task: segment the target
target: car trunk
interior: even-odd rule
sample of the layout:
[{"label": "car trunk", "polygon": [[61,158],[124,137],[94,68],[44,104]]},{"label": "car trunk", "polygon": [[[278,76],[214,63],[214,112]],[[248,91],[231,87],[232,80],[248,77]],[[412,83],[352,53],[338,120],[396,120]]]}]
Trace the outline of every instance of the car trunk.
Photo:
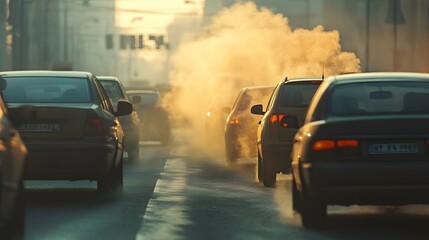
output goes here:
[{"label": "car trunk", "polygon": [[[357,142],[358,146],[357,151],[353,154],[354,150],[347,153],[348,159],[352,160],[356,157],[361,160],[367,160],[371,161],[386,160],[390,161],[395,160],[404,160],[404,156],[408,156],[410,161],[428,160],[429,126],[428,124],[429,118],[425,116],[402,116],[399,115],[395,116],[369,117],[356,117],[352,119],[334,120],[328,120],[326,125],[320,129],[317,134],[312,136],[317,139],[351,140]],[[341,151],[348,149],[344,147]]]},{"label": "car trunk", "polygon": [[[62,106],[58,106],[58,104],[37,104],[33,105],[36,113],[35,121],[26,123],[19,124],[17,127],[20,131],[21,135],[24,140],[35,139],[81,139],[84,134],[85,123],[87,120],[87,114],[92,105],[91,103],[83,103],[79,104],[75,103],[76,104],[62,104]],[[11,114],[13,114],[13,107],[11,110]]]}]

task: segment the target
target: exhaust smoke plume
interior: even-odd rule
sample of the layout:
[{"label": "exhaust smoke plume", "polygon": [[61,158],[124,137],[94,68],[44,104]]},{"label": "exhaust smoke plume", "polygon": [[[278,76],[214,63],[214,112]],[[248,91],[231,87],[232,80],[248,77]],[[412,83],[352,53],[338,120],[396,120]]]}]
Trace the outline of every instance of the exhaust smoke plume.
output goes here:
[{"label": "exhaust smoke plume", "polygon": [[[212,105],[221,110],[224,107],[231,107],[236,96],[240,89],[247,86],[268,85],[274,85],[285,78],[316,76],[321,77],[324,66],[326,76],[347,72],[355,72],[360,71],[360,62],[353,52],[341,52],[339,33],[335,31],[324,31],[323,26],[318,26],[311,30],[303,29],[291,29],[285,16],[276,14],[265,8],[259,8],[253,3],[239,3],[218,13],[212,20],[211,24],[193,39],[182,43],[172,57],[172,68],[170,74],[170,79],[173,89],[166,98],[166,102],[171,114],[187,119],[192,127],[193,132],[187,142],[193,144],[192,154],[201,153],[224,158],[224,140],[207,134],[206,123],[207,113]],[[216,129],[222,138],[224,129]],[[211,117],[215,117],[214,110]]]}]

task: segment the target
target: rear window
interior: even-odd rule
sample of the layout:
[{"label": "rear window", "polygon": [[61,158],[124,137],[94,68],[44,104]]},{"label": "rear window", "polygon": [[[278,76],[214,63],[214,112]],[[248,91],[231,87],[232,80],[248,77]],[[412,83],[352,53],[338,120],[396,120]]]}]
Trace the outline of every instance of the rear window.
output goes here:
[{"label": "rear window", "polygon": [[392,82],[370,82],[345,84],[337,86],[332,90],[328,108],[328,114],[336,116],[339,115],[360,115],[401,114],[406,114],[410,113],[421,114],[429,114],[429,83],[408,81],[406,82],[390,81]]},{"label": "rear window", "polygon": [[273,92],[274,86],[271,88],[255,88],[247,89],[243,91],[239,94],[237,99],[233,108],[238,111],[247,111],[252,106],[256,104],[267,104],[272,92]]},{"label": "rear window", "polygon": [[6,77],[7,86],[5,90],[3,91],[5,102],[16,103],[85,103],[90,102],[89,88],[88,79],[84,78],[49,77]]},{"label": "rear window", "polygon": [[311,101],[316,91],[320,85],[321,81],[320,82],[316,82],[290,83],[286,83],[282,89],[281,96],[281,107],[298,107],[307,108]]},{"label": "rear window", "polygon": [[155,93],[130,93],[128,94],[127,94],[130,101],[132,101],[132,98],[135,96],[140,96],[141,98],[141,103],[137,105],[142,106],[153,106],[157,105],[159,97],[159,95]]},{"label": "rear window", "polygon": [[114,103],[118,102],[118,100],[126,98],[123,95],[121,89],[119,85],[116,81],[113,81],[99,80],[103,86],[112,103]]}]

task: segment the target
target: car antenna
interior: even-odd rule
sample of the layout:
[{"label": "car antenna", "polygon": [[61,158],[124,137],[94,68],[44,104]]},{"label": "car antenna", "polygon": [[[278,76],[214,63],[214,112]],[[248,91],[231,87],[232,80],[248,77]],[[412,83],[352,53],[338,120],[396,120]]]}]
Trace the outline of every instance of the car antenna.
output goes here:
[{"label": "car antenna", "polygon": [[288,81],[288,77],[286,76],[284,80],[284,82]]},{"label": "car antenna", "polygon": [[321,79],[324,80],[324,76],[325,78],[324,73],[325,64],[323,61],[322,70],[322,75]]}]

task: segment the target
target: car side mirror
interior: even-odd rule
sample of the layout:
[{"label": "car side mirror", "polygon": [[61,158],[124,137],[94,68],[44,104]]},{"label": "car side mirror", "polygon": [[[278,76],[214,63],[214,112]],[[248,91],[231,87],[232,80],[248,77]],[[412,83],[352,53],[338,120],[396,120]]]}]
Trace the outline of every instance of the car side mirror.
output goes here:
[{"label": "car side mirror", "polygon": [[119,100],[117,103],[117,111],[115,112],[115,116],[122,116],[131,114],[133,111],[133,106],[130,102],[122,100]]},{"label": "car side mirror", "polygon": [[263,110],[263,106],[262,104],[258,104],[251,107],[251,113],[254,114],[259,115],[263,115],[266,113]]},{"label": "car side mirror", "polygon": [[133,96],[131,100],[131,103],[134,104],[140,104],[142,99],[141,100],[141,96]]},{"label": "car side mirror", "polygon": [[34,107],[30,105],[25,105],[27,106],[22,106],[17,108],[13,108],[9,109],[9,118],[12,123],[12,124],[16,126],[18,124],[33,122],[36,120],[36,111]]},{"label": "car side mirror", "polygon": [[288,128],[299,128],[299,125],[297,117],[292,115],[292,116],[287,115],[283,117],[280,123],[281,125],[282,126]]}]

